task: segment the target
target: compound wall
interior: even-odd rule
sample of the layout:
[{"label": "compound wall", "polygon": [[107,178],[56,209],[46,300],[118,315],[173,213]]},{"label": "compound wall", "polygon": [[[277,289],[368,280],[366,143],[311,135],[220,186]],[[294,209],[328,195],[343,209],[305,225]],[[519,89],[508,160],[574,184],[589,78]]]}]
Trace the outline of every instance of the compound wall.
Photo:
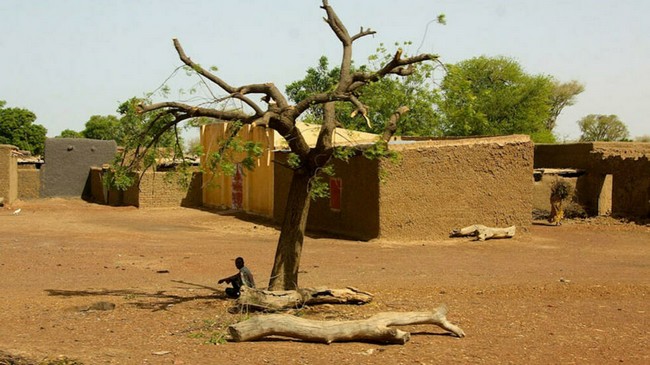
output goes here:
[{"label": "compound wall", "polygon": [[89,171],[92,166],[101,166],[112,161],[117,153],[117,146],[115,141],[109,141],[88,139],[62,138],[46,139],[44,153],[44,163],[41,170],[41,197],[81,197],[88,192]]},{"label": "compound wall", "polygon": [[[452,229],[475,224],[503,227],[513,225],[524,227],[531,225],[533,165],[533,145],[528,136],[505,136],[501,137],[432,141],[402,142],[389,147],[399,153],[398,162],[369,160],[362,156],[356,156],[347,163],[335,162],[336,191],[330,191],[330,198],[313,201],[309,211],[308,230],[321,231],[366,241],[373,238],[420,240],[446,238]],[[277,167],[275,177],[275,220],[282,221],[291,175],[289,170]],[[276,152],[275,158],[281,167],[284,157]]]},{"label": "compound wall", "polygon": [[585,174],[578,178],[576,186],[578,201],[591,216],[607,211],[601,205],[605,202],[611,205],[611,214],[615,216],[633,218],[643,218],[650,217],[650,143],[614,142],[594,142],[557,145],[543,144],[535,146],[535,168],[577,168],[585,170]]},{"label": "compound wall", "polygon": [[185,188],[173,180],[174,176],[168,177],[169,172],[160,172],[148,171],[142,177],[140,182],[138,198],[138,206],[141,208],[164,207],[176,207],[180,206],[189,207],[198,207],[202,206],[202,193],[201,189],[202,183],[202,174],[198,172],[193,173],[189,186]]},{"label": "compound wall", "polygon": [[[307,225],[308,231],[323,232],[344,237],[362,240],[369,240],[379,236],[379,190],[380,180],[377,160],[370,160],[360,155],[351,158],[348,162],[334,161],[335,176],[329,181],[331,189],[333,182],[338,187],[330,190],[330,197],[316,199],[311,202]],[[274,157],[276,162],[274,188],[274,218],[276,222],[281,223],[285,214],[286,204],[292,177],[291,170],[285,167],[287,154],[276,152]]]},{"label": "compound wall", "polygon": [[420,239],[448,237],[452,229],[477,224],[498,227],[516,226],[525,227],[531,225],[533,164],[533,145],[528,136],[516,135],[510,136],[422,142],[395,146],[401,157],[400,163],[381,162],[381,173],[383,182],[380,186],[380,237],[392,239]]}]

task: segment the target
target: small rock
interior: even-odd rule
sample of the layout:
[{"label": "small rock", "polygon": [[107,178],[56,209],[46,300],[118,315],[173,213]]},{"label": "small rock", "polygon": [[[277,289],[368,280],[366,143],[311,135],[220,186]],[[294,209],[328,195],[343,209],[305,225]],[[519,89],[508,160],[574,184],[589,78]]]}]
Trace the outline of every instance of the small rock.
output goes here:
[{"label": "small rock", "polygon": [[362,351],[361,354],[364,355],[368,356],[373,354],[375,350],[373,349],[369,349],[365,351]]}]

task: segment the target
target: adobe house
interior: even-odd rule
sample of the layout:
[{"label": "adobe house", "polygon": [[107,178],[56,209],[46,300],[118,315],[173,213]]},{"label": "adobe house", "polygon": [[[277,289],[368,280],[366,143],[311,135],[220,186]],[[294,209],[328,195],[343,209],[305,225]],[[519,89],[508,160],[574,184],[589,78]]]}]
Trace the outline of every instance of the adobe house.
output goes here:
[{"label": "adobe house", "polygon": [[110,189],[105,186],[103,181],[109,167],[91,167],[89,181],[90,193],[87,199],[96,203],[117,206],[134,206],[140,208],[178,207],[202,207],[201,175],[200,171],[194,171],[187,187],[181,186],[167,176],[170,171],[160,167],[155,171],[150,169],[138,175],[136,184],[125,191],[121,191],[114,188]]},{"label": "adobe house", "polygon": [[[242,210],[249,213],[269,217],[274,217],[274,206],[277,199],[274,195],[275,189],[276,153],[288,149],[286,141],[271,129],[260,127],[243,126],[237,136],[243,140],[250,140],[261,144],[263,151],[262,156],[256,160],[255,170],[247,171],[240,165],[236,166],[236,172],[232,178],[221,174],[216,175],[210,172],[206,165],[208,156],[219,149],[219,142],[226,138],[227,123],[216,123],[202,126],[200,134],[201,142],[205,155],[202,159],[202,165],[205,170],[203,174],[203,193],[202,200],[204,206],[212,208]],[[377,135],[361,132],[337,129],[334,135],[334,145],[349,145],[361,143],[371,143],[377,140]],[[297,123],[305,138],[312,147],[315,143],[321,126]]]},{"label": "adobe house", "polygon": [[[398,239],[426,239],[447,237],[452,229],[473,224],[503,227],[513,225],[528,227],[531,221],[532,193],[533,145],[528,136],[515,136],[417,141],[409,140],[392,141],[388,146],[400,154],[399,162],[369,160],[359,155],[346,162],[334,161],[336,175],[330,179],[330,198],[313,201],[309,213],[308,230],[320,231],[362,240],[377,238]],[[254,171],[238,171],[234,178],[216,177],[204,172],[204,190],[203,201],[205,206],[238,209],[272,218],[279,223],[283,217],[291,174],[283,165],[289,153],[270,129],[245,127],[241,138],[250,138],[263,144],[265,152]],[[201,135],[202,144],[207,155],[214,150],[225,129],[224,124],[204,125]],[[335,143],[370,144],[378,139],[375,135],[339,130]],[[319,126],[298,126],[315,129],[314,138]]]},{"label": "adobe house", "polygon": [[535,145],[534,167],[538,169],[550,168],[557,169],[573,169],[580,172],[576,182],[576,194],[578,201],[590,215],[596,215],[611,214],[618,217],[637,218],[645,218],[650,217],[650,143],[616,142],[591,142],[589,143],[557,144],[541,144]]}]

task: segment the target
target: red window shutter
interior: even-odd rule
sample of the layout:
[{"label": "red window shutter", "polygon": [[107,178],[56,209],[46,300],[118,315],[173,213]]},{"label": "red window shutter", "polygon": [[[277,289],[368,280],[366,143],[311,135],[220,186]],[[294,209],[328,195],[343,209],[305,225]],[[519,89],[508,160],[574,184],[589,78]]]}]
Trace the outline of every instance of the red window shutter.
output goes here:
[{"label": "red window shutter", "polygon": [[330,178],[329,184],[330,186],[330,206],[331,210],[336,211],[341,211],[342,184],[342,180],[339,178]]}]

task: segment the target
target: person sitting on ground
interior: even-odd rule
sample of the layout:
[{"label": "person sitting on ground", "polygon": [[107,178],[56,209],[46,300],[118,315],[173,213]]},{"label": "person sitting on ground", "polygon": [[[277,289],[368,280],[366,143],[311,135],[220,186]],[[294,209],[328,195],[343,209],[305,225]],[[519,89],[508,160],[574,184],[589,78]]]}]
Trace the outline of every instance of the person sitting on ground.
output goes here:
[{"label": "person sitting on ground", "polygon": [[251,272],[244,264],[244,259],[241,257],[237,257],[235,261],[235,265],[239,271],[239,272],[233,275],[219,280],[218,284],[225,283],[233,285],[231,288],[226,288],[225,291],[226,295],[232,298],[238,298],[240,295],[240,289],[243,285],[251,288],[255,288],[255,284],[253,276]]}]

